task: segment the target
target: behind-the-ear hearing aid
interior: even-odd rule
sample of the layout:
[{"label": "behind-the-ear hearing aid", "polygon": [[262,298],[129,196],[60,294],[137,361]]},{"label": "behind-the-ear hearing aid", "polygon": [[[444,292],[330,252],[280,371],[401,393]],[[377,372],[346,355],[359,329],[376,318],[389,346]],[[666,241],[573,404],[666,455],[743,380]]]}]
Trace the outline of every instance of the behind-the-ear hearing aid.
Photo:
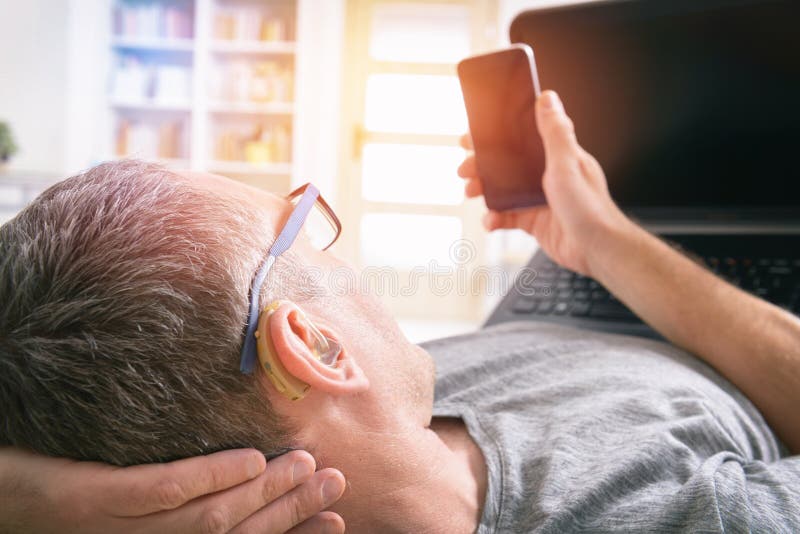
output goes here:
[{"label": "behind-the-ear hearing aid", "polygon": [[[292,401],[302,399],[310,388],[310,385],[291,375],[281,362],[277,354],[270,334],[269,323],[270,318],[283,302],[279,301],[273,301],[263,309],[259,317],[258,324],[255,334],[257,341],[257,350],[260,364],[277,390]],[[334,365],[341,352],[341,346],[335,340],[325,337],[304,313],[305,325],[312,338],[310,349],[314,357],[323,363],[330,366]]]}]

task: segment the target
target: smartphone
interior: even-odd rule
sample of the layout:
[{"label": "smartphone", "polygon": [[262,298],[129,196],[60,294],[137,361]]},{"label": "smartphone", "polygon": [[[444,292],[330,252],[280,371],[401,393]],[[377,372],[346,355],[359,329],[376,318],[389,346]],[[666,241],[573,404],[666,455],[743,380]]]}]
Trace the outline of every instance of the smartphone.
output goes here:
[{"label": "smartphone", "polygon": [[458,64],[458,73],[464,98],[475,154],[477,169],[487,207],[497,211],[514,210],[544,204],[546,200],[542,187],[542,178],[545,167],[544,147],[536,125],[535,103],[541,92],[532,48],[524,44],[516,44],[506,49],[465,59]]}]

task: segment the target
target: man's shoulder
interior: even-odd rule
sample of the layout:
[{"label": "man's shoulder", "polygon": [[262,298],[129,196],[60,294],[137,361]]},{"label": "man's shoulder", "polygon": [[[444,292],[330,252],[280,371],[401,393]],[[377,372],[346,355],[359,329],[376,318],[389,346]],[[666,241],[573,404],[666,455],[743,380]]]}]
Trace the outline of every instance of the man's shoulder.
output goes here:
[{"label": "man's shoulder", "polygon": [[499,325],[469,334],[428,342],[422,347],[431,353],[436,363],[436,403],[468,403],[476,408],[513,399],[515,404],[524,401],[519,408],[546,403],[554,409],[560,404],[583,402],[581,409],[595,410],[597,404],[606,399],[618,399],[620,391],[637,398],[636,402],[664,406],[671,405],[676,397],[691,398],[714,408],[714,412],[722,419],[738,418],[744,411],[750,419],[761,421],[761,416],[749,400],[734,386],[709,366],[694,356],[666,342],[629,336],[607,334],[543,323],[517,322]]},{"label": "man's shoulder", "polygon": [[[486,515],[504,531],[572,531],[580,528],[596,531],[614,530],[616,525],[642,524],[642,530],[700,530],[719,524],[720,516],[732,525],[751,512],[736,499],[749,494],[743,479],[749,469],[779,459],[778,443],[758,412],[738,390],[700,360],[667,343],[627,336],[607,335],[564,327],[526,323],[511,323],[469,334],[427,343],[423,347],[433,354],[438,364],[434,415],[463,417],[488,462],[493,493],[500,502]],[[715,488],[728,492],[727,502],[717,505]]]}]

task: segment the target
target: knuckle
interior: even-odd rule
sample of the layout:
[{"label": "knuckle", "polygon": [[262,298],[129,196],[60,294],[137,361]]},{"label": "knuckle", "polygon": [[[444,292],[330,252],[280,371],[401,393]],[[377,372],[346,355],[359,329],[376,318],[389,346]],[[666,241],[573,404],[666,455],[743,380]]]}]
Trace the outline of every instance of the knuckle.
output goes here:
[{"label": "knuckle", "polygon": [[209,482],[214,490],[222,489],[225,485],[225,478],[224,467],[221,465],[209,465],[206,470],[209,478]]},{"label": "knuckle", "polygon": [[280,497],[289,491],[294,487],[293,476],[293,467],[295,463],[302,460],[304,455],[298,451],[294,451],[282,457],[271,461],[267,463],[266,471],[262,476],[262,497],[265,503],[269,503]]},{"label": "knuckle", "polygon": [[560,116],[557,120],[558,129],[566,134],[570,134],[574,133],[574,122],[568,117],[564,116]]},{"label": "knuckle", "polygon": [[583,151],[581,162],[584,171],[587,175],[601,177],[604,175],[602,167],[596,158],[587,152]]},{"label": "knuckle", "polygon": [[186,498],[185,492],[183,488],[179,483],[172,479],[165,479],[158,482],[152,489],[151,495],[156,505],[162,509],[167,510],[176,508],[185,502]]},{"label": "knuckle", "polygon": [[291,484],[288,483],[289,474],[281,472],[278,473],[272,473],[264,478],[262,489],[262,498],[264,503],[270,503],[291,488]]},{"label": "knuckle", "polygon": [[298,495],[296,495],[289,499],[287,504],[288,508],[288,515],[292,526],[300,524],[304,520],[306,519],[307,513],[304,500]]},{"label": "knuckle", "polygon": [[222,507],[214,507],[206,510],[201,514],[199,525],[199,534],[221,534],[227,532],[228,528],[228,514]]}]

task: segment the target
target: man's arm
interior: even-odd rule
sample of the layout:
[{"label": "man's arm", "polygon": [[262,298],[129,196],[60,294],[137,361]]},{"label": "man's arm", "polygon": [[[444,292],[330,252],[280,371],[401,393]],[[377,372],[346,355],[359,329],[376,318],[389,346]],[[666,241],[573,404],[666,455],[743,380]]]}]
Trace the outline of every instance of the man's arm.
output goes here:
[{"label": "man's arm", "polygon": [[[543,183],[548,205],[518,212],[488,212],[484,222],[489,230],[500,228],[520,228],[534,235],[551,258],[568,268],[595,278],[666,338],[703,359],[725,376],[752,400],[781,439],[795,452],[800,451],[800,351],[800,320],[770,304],[747,294],[719,279],[627,219],[611,199],[603,172],[596,160],[578,145],[573,126],[556,94],[548,91],[537,102],[537,123],[544,142],[547,162]],[[469,156],[459,169],[459,174],[468,179],[466,190],[468,197],[482,194],[473,157]],[[465,148],[471,149],[470,137],[464,137]]]},{"label": "man's arm", "polygon": [[[294,451],[269,462],[256,450],[234,450],[168,463],[119,468],[103,464],[46,457],[11,448],[0,448],[0,533],[77,532],[86,533],[101,532],[248,533],[319,532],[340,533],[345,530],[342,518],[331,512],[321,512],[339,498],[344,489],[344,478],[338,471],[331,469],[314,472],[314,458],[302,451]],[[323,484],[330,479],[338,481],[339,495],[323,494]]]},{"label": "man's arm", "polygon": [[725,376],[753,401],[773,429],[794,453],[800,450],[800,320],[786,311],[744,292],[720,279],[642,229],[631,223],[608,231],[588,255],[589,272],[646,322],[675,344],[699,356]]}]

